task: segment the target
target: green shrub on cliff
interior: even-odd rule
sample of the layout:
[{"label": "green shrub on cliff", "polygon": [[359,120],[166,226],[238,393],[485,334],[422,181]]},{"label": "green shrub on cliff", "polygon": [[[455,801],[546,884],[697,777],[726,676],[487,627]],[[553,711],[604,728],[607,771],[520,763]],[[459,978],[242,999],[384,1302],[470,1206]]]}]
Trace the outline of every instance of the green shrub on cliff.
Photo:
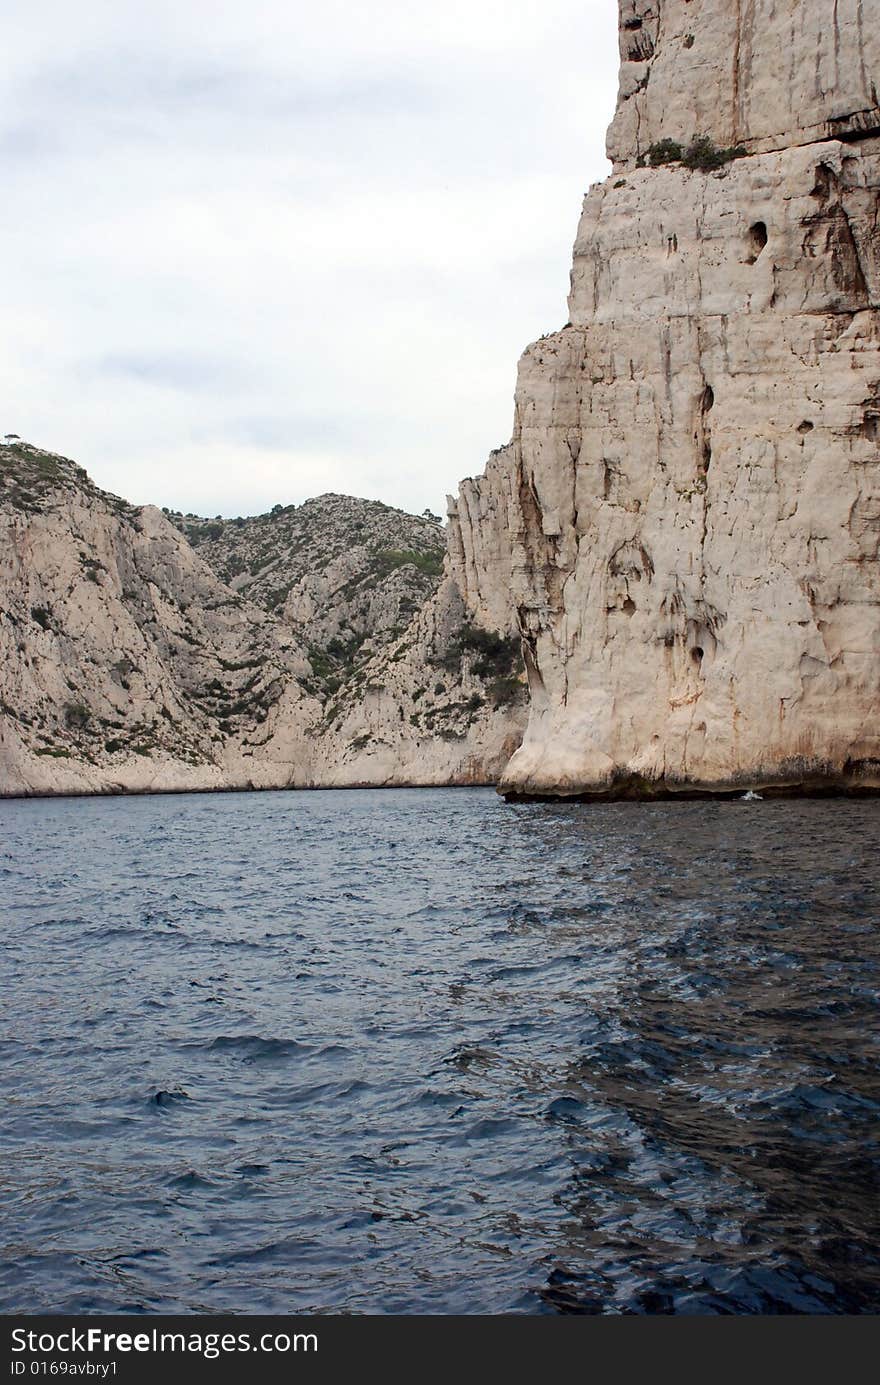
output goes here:
[{"label": "green shrub on cliff", "polygon": [[731,161],[746,155],[748,151],[742,146],[735,146],[724,148],[717,148],[707,136],[696,136],[683,154],[682,161],[688,169],[703,171],[714,171]]},{"label": "green shrub on cliff", "polygon": [[459,629],[439,663],[450,672],[459,668],[464,658],[469,658],[471,672],[480,679],[506,676],[512,674],[519,665],[520,653],[520,642],[517,636],[507,636],[465,622]]},{"label": "green shrub on cliff", "polygon": [[691,170],[707,172],[715,171],[734,159],[745,157],[748,151],[741,145],[722,148],[716,147],[708,136],[696,135],[686,147],[671,139],[664,139],[653,144],[648,149],[645,159],[639,160],[643,167],[646,161],[652,168],[679,163]]},{"label": "green shrub on cliff", "polygon": [[89,709],[85,704],[77,703],[66,704],[64,711],[64,718],[66,727],[73,731],[81,731],[87,728],[91,720],[91,714]]},{"label": "green shrub on cliff", "polygon": [[681,144],[667,138],[651,145],[647,152],[647,160],[651,167],[656,167],[675,162],[681,162],[683,155],[683,149]]},{"label": "green shrub on cliff", "polygon": [[415,550],[389,550],[377,550],[372,563],[373,571],[380,576],[385,576],[399,567],[411,565],[423,574],[433,577],[439,577],[442,572],[444,556],[443,550],[423,552]]}]

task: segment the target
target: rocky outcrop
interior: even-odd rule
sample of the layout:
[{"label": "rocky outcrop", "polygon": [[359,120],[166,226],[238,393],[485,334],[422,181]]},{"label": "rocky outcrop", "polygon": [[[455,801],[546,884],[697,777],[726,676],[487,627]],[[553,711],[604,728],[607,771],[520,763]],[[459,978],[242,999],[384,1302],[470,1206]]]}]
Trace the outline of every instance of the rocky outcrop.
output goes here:
[{"label": "rocky outcrop", "polygon": [[880,227],[880,141],[877,114],[878,30],[857,2],[622,0],[622,92],[608,141],[616,173],[587,194],[576,241],[567,327],[528,348],[520,363],[513,439],[480,480],[463,486],[451,545],[469,600],[488,612],[512,593],[525,648],[532,702],[528,730],[500,785],[507,794],[602,795],[773,789],[877,788],[880,784]]},{"label": "rocky outcrop", "polygon": [[719,148],[744,144],[753,153],[784,149],[829,138],[857,139],[871,131],[880,133],[880,31],[876,10],[867,0],[620,0],[620,86],[617,110],[608,134],[608,154],[616,168],[629,167],[664,138],[684,142],[699,134],[710,136]]},{"label": "rocky outcrop", "polygon": [[74,463],[11,438],[0,450],[0,794],[164,791],[271,787],[495,782],[521,736],[526,714],[510,605],[505,610],[506,634],[475,625],[451,575],[444,575],[444,531],[437,522],[348,497],[328,496],[246,521],[203,521],[135,507],[102,491]]},{"label": "rocky outcrop", "polygon": [[269,513],[245,518],[209,520],[165,512],[221,580],[297,632],[302,642],[318,650],[320,661],[340,662],[326,653],[333,641],[348,640],[351,645],[350,663],[365,662],[404,630],[416,612],[437,590],[446,551],[446,536],[439,516],[413,516],[384,504],[336,494],[325,494],[298,506],[277,506]]}]

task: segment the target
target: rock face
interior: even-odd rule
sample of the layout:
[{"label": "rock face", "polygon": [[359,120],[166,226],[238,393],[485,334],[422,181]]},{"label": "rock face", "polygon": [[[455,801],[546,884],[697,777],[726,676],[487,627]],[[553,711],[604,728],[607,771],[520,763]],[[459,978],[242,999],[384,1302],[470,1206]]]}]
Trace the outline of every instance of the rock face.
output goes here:
[{"label": "rock face", "polygon": [[746,144],[750,152],[765,152],[832,138],[850,138],[880,128],[880,26],[871,0],[620,0],[620,90],[616,115],[609,131],[607,151],[615,167],[628,165],[662,139],[685,141],[697,134],[711,135],[718,147]]},{"label": "rock face", "polygon": [[95,488],[75,464],[21,443],[0,449],[4,487],[0,507],[2,718],[0,725],[0,783],[4,792],[80,792],[115,786],[137,789],[158,786],[222,786],[226,774],[245,782],[247,775],[229,761],[250,757],[267,721],[278,714],[279,701],[294,699],[307,714],[309,701],[295,674],[306,675],[310,664],[292,636],[258,608],[225,587],[156,508],[137,509]]},{"label": "rock face", "polygon": [[509,601],[501,632],[476,625],[444,563],[445,535],[440,524],[373,503],[334,495],[249,520],[220,522],[164,514],[153,507],[136,508],[100,490],[71,462],[15,440],[0,447],[0,794],[186,790],[265,787],[495,782],[520,738],[526,717]]},{"label": "rock face", "polygon": [[621,0],[621,95],[608,142],[616,173],[587,194],[575,246],[567,327],[528,348],[520,363],[513,439],[480,479],[462,487],[452,545],[471,607],[493,613],[512,591],[525,648],[532,704],[528,729],[501,782],[507,794],[644,796],[688,790],[880,788],[880,113],[873,81],[880,72],[880,28],[858,0]]},{"label": "rock face", "polygon": [[[169,517],[218,576],[235,590],[297,631],[303,644],[317,649],[319,662],[341,665],[363,663],[406,628],[417,610],[435,593],[442,572],[447,539],[439,517],[415,517],[381,503],[328,493],[299,506],[275,507],[271,513],[245,518],[212,521],[168,512]],[[327,652],[334,641],[349,641],[348,660]]]}]

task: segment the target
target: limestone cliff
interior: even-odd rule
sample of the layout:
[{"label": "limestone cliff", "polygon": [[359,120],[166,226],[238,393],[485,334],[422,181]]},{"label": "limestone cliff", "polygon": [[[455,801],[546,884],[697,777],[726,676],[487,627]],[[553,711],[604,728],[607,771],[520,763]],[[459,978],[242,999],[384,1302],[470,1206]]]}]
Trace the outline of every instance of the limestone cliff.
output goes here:
[{"label": "limestone cliff", "polygon": [[529,728],[500,785],[509,794],[645,795],[765,786],[776,790],[880,787],[880,114],[875,83],[880,72],[880,27],[859,0],[621,0],[621,90],[608,144],[616,172],[587,194],[576,240],[567,327],[528,348],[520,362],[513,439],[480,479],[462,486],[451,542],[471,606],[492,613],[512,593],[525,646],[531,701]]},{"label": "limestone cliff", "polygon": [[765,152],[832,138],[853,139],[880,127],[880,24],[872,0],[620,0],[620,86],[617,110],[608,134],[608,154],[616,166],[629,165],[661,139],[688,140],[695,134],[710,135],[720,148],[745,143],[751,152]]},{"label": "limestone cliff", "polygon": [[475,623],[444,563],[445,535],[440,523],[349,497],[328,496],[242,521],[205,521],[132,506],[96,487],[76,464],[11,438],[0,447],[0,794],[112,792],[363,784],[495,782],[519,741],[526,716],[510,604],[493,630]]}]

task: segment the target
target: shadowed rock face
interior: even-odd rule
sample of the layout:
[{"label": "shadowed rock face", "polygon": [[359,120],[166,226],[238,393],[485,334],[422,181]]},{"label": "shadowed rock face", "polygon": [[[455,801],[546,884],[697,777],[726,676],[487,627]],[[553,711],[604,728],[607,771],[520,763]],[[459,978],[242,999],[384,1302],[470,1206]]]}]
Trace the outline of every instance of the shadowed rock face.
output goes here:
[{"label": "shadowed rock face", "polygon": [[[508,794],[602,795],[734,790],[759,785],[793,789],[880,787],[880,233],[880,137],[828,138],[829,132],[866,135],[877,107],[865,73],[878,73],[877,34],[855,2],[835,4],[836,24],[818,0],[741,3],[626,0],[621,4],[622,90],[609,141],[617,171],[587,195],[576,240],[567,328],[529,347],[520,363],[513,439],[478,481],[463,486],[451,547],[466,575],[463,588],[488,611],[510,590],[525,644],[531,699],[529,728],[501,783]],[[694,134],[708,137],[689,153]]]}]

